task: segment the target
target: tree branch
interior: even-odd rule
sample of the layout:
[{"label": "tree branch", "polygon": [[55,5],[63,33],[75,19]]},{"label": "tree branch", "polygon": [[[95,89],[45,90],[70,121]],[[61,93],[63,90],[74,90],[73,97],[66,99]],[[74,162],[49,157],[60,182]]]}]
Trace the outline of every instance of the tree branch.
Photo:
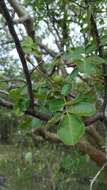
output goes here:
[{"label": "tree branch", "polygon": [[1,89],[0,89],[0,93],[6,95],[10,94],[6,91]]},{"label": "tree branch", "polygon": [[23,68],[23,69],[25,76],[27,84],[29,99],[29,107],[30,109],[34,109],[34,101],[32,89],[32,86],[29,72],[26,61],[25,56],[23,51],[18,37],[15,30],[13,25],[14,25],[11,17],[7,8],[4,0],[0,0],[0,7],[2,11],[2,13],[7,22],[8,27],[14,41],[16,46],[17,51],[21,61]]},{"label": "tree branch", "polygon": [[1,98],[0,99],[0,106],[10,109],[13,109],[13,104],[12,103]]},{"label": "tree branch", "polygon": [[[103,119],[105,127],[107,128],[107,63],[103,64],[102,65],[102,71],[104,79],[104,99],[102,108],[103,114]],[[96,40],[96,44],[98,52],[100,57],[103,57],[103,47],[101,46],[101,42],[99,34],[97,27],[97,25],[95,21],[94,17],[91,13],[90,22],[91,20],[91,31],[93,38],[94,39]]]},{"label": "tree branch", "polygon": [[[100,166],[102,166],[105,162],[106,161],[105,154],[101,151],[97,149],[85,141],[84,140],[80,140],[80,141],[77,145],[78,148],[79,146],[80,151],[84,153],[84,154],[88,154],[90,158],[91,159]],[[43,137],[43,139],[47,140],[53,143],[63,143],[58,137],[56,134],[48,131],[44,128],[39,128],[34,130],[31,132],[35,135],[38,135]],[[69,147],[71,147],[70,145]]]},{"label": "tree branch", "polygon": [[[25,115],[26,114],[39,119],[43,121],[47,121],[51,118],[49,117],[51,116],[43,114],[36,111],[34,112],[35,111],[28,109],[30,110],[25,111]],[[14,104],[8,101],[3,99],[4,98],[0,98],[0,106],[1,106],[8,109],[13,109],[14,108]]]},{"label": "tree branch", "polygon": [[[103,116],[102,112],[98,112],[97,114],[96,112],[96,115],[92,117],[89,117],[83,120],[83,121],[86,126],[89,126],[93,124],[97,121],[101,121],[103,117]],[[48,115],[44,115],[46,114],[38,113],[36,110],[35,112],[31,110],[28,110],[24,113],[30,115],[34,117],[38,118],[43,121],[48,121],[51,117]],[[10,102],[3,99],[0,99],[0,105],[4,107],[11,108],[12,109],[14,105]],[[7,106],[7,103],[5,104],[6,103],[4,102],[8,102],[8,105],[11,105],[9,106]]]},{"label": "tree branch", "polygon": [[95,113],[97,114],[91,117],[86,118],[88,119],[84,119],[84,122],[86,126],[88,126],[94,124],[96,121],[101,120],[102,122],[103,117],[103,113],[101,112],[97,112],[99,113]]},{"label": "tree branch", "polygon": [[91,33],[94,40],[95,38],[96,42],[97,50],[99,54],[100,57],[103,57],[103,50],[101,44],[99,35],[96,23],[93,15],[91,14],[90,20],[91,22]]},{"label": "tree branch", "polygon": [[14,9],[16,13],[17,13],[19,17],[19,21],[24,24],[28,34],[33,40],[34,42],[35,37],[35,33],[33,29],[33,22],[31,16],[27,13],[26,9],[22,6],[21,5],[18,1],[17,3],[17,0],[8,0],[11,5]]},{"label": "tree branch", "polygon": [[[19,23],[23,23],[27,32],[27,34],[31,37],[34,42],[35,42],[35,32],[33,26],[33,19],[26,10],[21,4],[16,1],[18,0],[8,0],[11,5],[14,9],[16,13],[17,13],[19,17],[18,21],[13,22],[16,24]],[[47,53],[51,56],[54,57],[58,54],[56,52],[50,49],[45,45],[40,42],[36,39],[36,41],[37,45],[41,48],[39,49],[44,49],[46,53]],[[40,62],[39,58],[36,57],[37,61]]]}]

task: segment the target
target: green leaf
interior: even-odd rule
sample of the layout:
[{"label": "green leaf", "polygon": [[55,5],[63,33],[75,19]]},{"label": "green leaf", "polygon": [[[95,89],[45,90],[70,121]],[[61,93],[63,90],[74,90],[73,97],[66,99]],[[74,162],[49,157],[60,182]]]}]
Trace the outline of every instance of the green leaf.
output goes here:
[{"label": "green leaf", "polygon": [[84,47],[76,47],[78,48],[74,48],[70,49],[67,53],[66,51],[64,58],[69,61],[72,61],[70,60],[75,61],[82,59],[83,58],[82,54],[84,54],[85,50],[84,52]]},{"label": "green leaf", "polygon": [[96,74],[97,73],[97,69],[96,65],[85,62],[87,61],[85,60],[81,61],[80,62],[78,65],[79,70],[81,73],[85,73],[90,75],[91,74]]},{"label": "green leaf", "polygon": [[83,58],[85,59],[80,60],[78,64],[79,70],[81,72],[89,74],[96,74],[98,71],[98,66],[106,62],[105,61],[103,58],[102,58],[98,56],[92,56],[88,57]]},{"label": "green leaf", "polygon": [[87,45],[86,48],[85,52],[86,50],[86,54],[93,53],[91,52],[95,51],[96,47],[96,43],[93,41],[92,43]]},{"label": "green leaf", "polygon": [[85,99],[88,95],[88,91],[87,94],[83,93],[81,93],[79,92],[77,96],[71,101],[72,104],[76,104],[82,101],[84,101],[84,97]]},{"label": "green leaf", "polygon": [[70,75],[70,79],[75,79],[73,78],[77,77],[78,72],[78,68],[76,68],[78,67],[74,68]]},{"label": "green leaf", "polygon": [[62,95],[67,96],[71,90],[71,85],[69,84],[65,84],[62,88],[61,93]]},{"label": "green leaf", "polygon": [[38,120],[40,119],[34,118],[33,119],[29,117],[30,118],[26,118],[23,122],[22,120],[21,124],[18,125],[19,128],[24,129],[37,128],[41,127],[42,123],[42,121]]},{"label": "green leaf", "polygon": [[55,73],[52,77],[52,80],[56,83],[62,84],[60,83],[62,83],[64,79],[63,76],[56,74]]},{"label": "green leaf", "polygon": [[31,118],[26,118],[26,120],[22,121],[18,126],[18,128],[25,129],[27,129],[31,127]]},{"label": "green leaf", "polygon": [[65,144],[70,145],[74,145],[79,142],[80,138],[82,137],[85,131],[85,129],[84,125],[80,119],[76,116],[72,114],[68,114],[68,112],[65,116],[64,114],[63,121],[62,119],[59,125],[58,134],[59,137]]},{"label": "green leaf", "polygon": [[48,121],[46,125],[47,127],[51,127],[52,125],[52,127],[61,119],[62,113],[57,113],[49,120]]},{"label": "green leaf", "polygon": [[65,82],[70,83],[76,78],[74,77],[77,77],[78,72],[78,68],[76,68],[78,67],[74,68],[72,72],[65,77]]},{"label": "green leaf", "polygon": [[48,62],[50,63],[43,64],[43,67],[50,75],[55,65],[55,62]]},{"label": "green leaf", "polygon": [[84,92],[79,92],[77,96],[72,100],[71,101],[72,106],[74,104],[76,104],[81,102],[85,102],[92,103],[94,101],[95,101],[96,98],[93,91],[92,92],[92,88],[91,90],[89,89],[90,90],[84,89]]},{"label": "green leaf", "polygon": [[32,54],[39,57],[40,55],[40,53],[36,46],[36,45],[33,41],[31,37],[25,37],[22,42],[21,44],[23,49],[25,53],[30,54]]},{"label": "green leaf", "polygon": [[35,91],[34,96],[40,100],[45,100],[47,96],[47,90],[49,89],[41,87],[40,87],[36,90]]},{"label": "green leaf", "polygon": [[20,88],[14,88],[16,89],[12,89],[9,94],[9,98],[10,97],[13,102],[14,100],[15,105],[14,103],[14,108],[16,112],[19,111],[17,112],[22,112],[26,111],[29,103],[27,98],[26,97],[25,95],[24,97],[25,92],[23,92],[27,89],[23,89],[23,90]]},{"label": "green leaf", "polygon": [[14,102],[18,102],[20,98],[21,94],[20,89],[18,88],[17,88],[10,90],[9,95],[9,96]]},{"label": "green leaf", "polygon": [[90,64],[94,64],[97,65],[105,63],[105,60],[102,58],[98,56],[94,56],[96,55],[85,58],[86,62]]},{"label": "green leaf", "polygon": [[36,118],[34,118],[33,120],[32,118],[31,125],[32,128],[37,128],[41,127],[42,123],[42,121]]},{"label": "green leaf", "polygon": [[20,112],[25,112],[27,109],[29,104],[28,99],[27,99],[23,97],[22,99],[21,97],[15,106],[16,110],[18,107]]},{"label": "green leaf", "polygon": [[106,34],[102,36],[101,39],[101,44],[102,46],[106,45],[107,39],[107,34]]},{"label": "green leaf", "polygon": [[64,100],[60,99],[53,99],[49,101],[49,109],[51,112],[55,112],[59,110],[64,107],[64,103],[65,105]]},{"label": "green leaf", "polygon": [[72,104],[74,105],[70,106],[68,111],[71,113],[75,114],[79,116],[90,116],[95,114],[96,112],[96,110],[95,105],[94,105],[90,103],[85,102],[81,102],[77,104]]}]

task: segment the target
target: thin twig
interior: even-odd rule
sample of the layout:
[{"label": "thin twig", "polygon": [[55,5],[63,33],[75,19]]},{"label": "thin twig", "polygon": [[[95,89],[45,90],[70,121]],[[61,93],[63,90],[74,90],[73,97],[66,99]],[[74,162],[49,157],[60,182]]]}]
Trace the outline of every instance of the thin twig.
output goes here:
[{"label": "thin twig", "polygon": [[90,184],[90,190],[94,189],[93,188],[93,186],[96,180],[102,171],[104,170],[105,166],[107,166],[107,162],[105,162],[101,168],[97,173],[92,180]]}]

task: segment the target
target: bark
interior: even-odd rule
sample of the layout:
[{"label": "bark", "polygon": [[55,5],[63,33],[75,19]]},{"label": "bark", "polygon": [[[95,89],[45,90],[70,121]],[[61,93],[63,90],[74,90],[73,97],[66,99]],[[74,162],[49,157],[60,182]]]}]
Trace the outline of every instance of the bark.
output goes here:
[{"label": "bark", "polygon": [[[77,146],[79,147],[80,151],[84,153],[85,154],[89,155],[90,159],[94,161],[97,165],[101,167],[106,161],[105,154],[100,150],[96,148],[95,147],[84,140],[80,140],[80,141]],[[35,135],[39,135],[43,137],[45,139],[54,143],[62,143],[62,142],[55,133],[50,132],[43,128],[39,128],[37,129],[32,131]]]},{"label": "bark", "polygon": [[102,140],[102,136],[100,135],[98,130],[96,130],[95,126],[89,126],[91,127],[87,127],[86,130],[87,133],[92,140],[93,143],[91,143],[97,147],[101,148]]},{"label": "bark", "polygon": [[15,30],[12,18],[9,12],[5,2],[4,0],[3,0],[1,1],[0,2],[0,9],[2,10],[2,14],[6,21],[8,26],[9,31],[14,41],[16,48],[18,54],[21,62],[22,63],[23,71],[25,76],[27,87],[29,99],[29,108],[32,110],[34,110],[34,100],[32,88],[32,85],[29,71],[25,57],[25,55],[21,46],[20,41]]},{"label": "bark", "polygon": [[[78,146],[81,152],[83,152],[83,153],[88,155],[92,161],[96,163],[99,167],[102,167],[105,162],[106,162],[106,158],[104,153],[100,150],[94,147],[94,146],[83,140],[80,140],[80,141],[77,146]],[[56,134],[50,132],[45,129],[41,128],[40,128],[38,129],[37,129],[33,131],[33,135],[38,135],[42,136],[45,140],[51,141],[53,143],[58,143],[56,144],[62,143],[61,141]],[[105,189],[103,190],[107,190],[107,167],[105,167],[104,170],[104,185]],[[71,147],[70,145],[69,147]]]},{"label": "bark", "polygon": [[96,148],[87,142],[85,141],[80,141],[78,145],[80,150],[85,154],[89,155],[90,159],[94,161],[97,165],[101,167],[106,161],[105,154],[100,150]]}]

